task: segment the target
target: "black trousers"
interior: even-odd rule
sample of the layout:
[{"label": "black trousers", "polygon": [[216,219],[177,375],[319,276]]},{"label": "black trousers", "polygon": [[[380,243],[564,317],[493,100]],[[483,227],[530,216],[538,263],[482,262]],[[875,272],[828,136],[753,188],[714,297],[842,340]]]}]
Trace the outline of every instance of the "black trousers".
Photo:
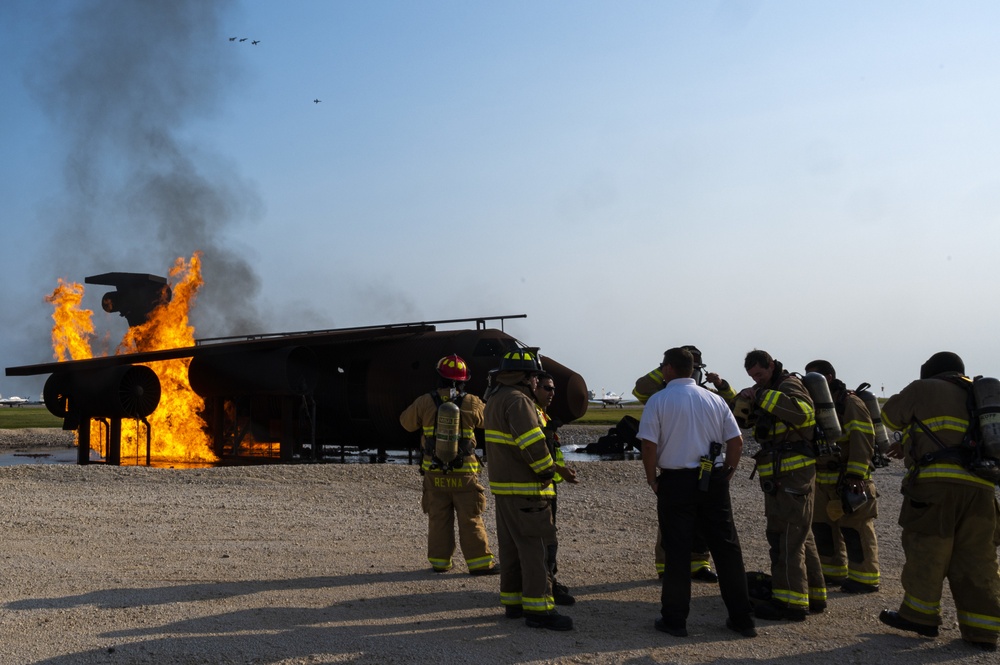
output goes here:
[{"label": "black trousers", "polygon": [[657,508],[662,540],[666,556],[661,595],[661,615],[668,626],[685,626],[689,611],[691,592],[690,556],[697,534],[703,534],[714,561],[719,579],[720,593],[735,627],[742,628],[753,625],[752,608],[748,595],[745,569],[738,535],[733,520],[728,480],[719,468],[713,474],[707,491],[698,490],[698,469],[662,470],[658,478]]}]

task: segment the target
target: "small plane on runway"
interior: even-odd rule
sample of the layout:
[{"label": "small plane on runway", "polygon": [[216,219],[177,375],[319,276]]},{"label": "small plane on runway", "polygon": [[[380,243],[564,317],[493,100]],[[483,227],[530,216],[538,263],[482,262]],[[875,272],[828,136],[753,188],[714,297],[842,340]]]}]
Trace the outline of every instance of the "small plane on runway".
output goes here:
[{"label": "small plane on runway", "polygon": [[0,406],[7,406],[12,408],[19,405],[25,404],[29,401],[28,398],[25,398],[17,396],[13,396],[4,398],[0,394]]},{"label": "small plane on runway", "polygon": [[623,402],[632,402],[638,400],[630,399],[626,399],[623,394],[618,394],[612,391],[604,392],[602,387],[603,396],[599,396],[593,391],[589,391],[589,402],[592,404],[602,404],[603,408],[612,407],[624,408]]}]

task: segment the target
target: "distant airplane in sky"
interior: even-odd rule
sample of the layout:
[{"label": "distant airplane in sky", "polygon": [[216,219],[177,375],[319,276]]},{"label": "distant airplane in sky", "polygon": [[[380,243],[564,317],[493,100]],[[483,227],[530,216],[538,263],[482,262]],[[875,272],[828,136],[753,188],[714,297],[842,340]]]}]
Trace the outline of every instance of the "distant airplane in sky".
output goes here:
[{"label": "distant airplane in sky", "polygon": [[612,391],[604,392],[602,387],[603,396],[599,396],[593,391],[589,391],[589,402],[593,404],[602,404],[604,409],[610,406],[616,406],[623,409],[623,401],[627,402],[638,401],[631,399],[625,399],[624,395],[616,393]]},{"label": "distant airplane in sky", "polygon": [[318,99],[314,99],[313,102],[317,104],[320,103],[321,103],[322,100]]},{"label": "distant airplane in sky", "polygon": [[256,45],[260,43],[260,40],[252,40],[251,43],[252,45]]},{"label": "distant airplane in sky", "polygon": [[229,37],[229,41],[232,42],[236,41],[237,39],[237,37]]},{"label": "distant airplane in sky", "polygon": [[248,38],[241,38],[240,37],[239,42],[242,42],[240,43],[247,41]]},{"label": "distant airplane in sky", "polygon": [[29,400],[26,398],[15,396],[4,398],[0,395],[0,405],[4,405],[12,408],[15,406],[19,406],[28,402]]}]

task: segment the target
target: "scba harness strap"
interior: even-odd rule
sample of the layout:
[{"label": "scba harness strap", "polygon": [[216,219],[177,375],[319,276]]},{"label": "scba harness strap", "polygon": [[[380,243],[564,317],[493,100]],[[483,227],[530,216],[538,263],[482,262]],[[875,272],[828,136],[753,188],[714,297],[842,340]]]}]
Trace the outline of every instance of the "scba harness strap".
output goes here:
[{"label": "scba harness strap", "polygon": [[[923,455],[917,460],[913,476],[913,482],[917,481],[923,468],[940,461],[953,462],[981,479],[1000,485],[1000,464],[997,460],[983,456],[981,447],[975,435],[976,423],[974,410],[970,409],[970,424],[963,437],[962,443],[954,446],[946,446],[923,421],[915,417],[914,422],[930,440],[939,446],[939,450],[930,452]],[[970,389],[970,401],[972,398]]]}]

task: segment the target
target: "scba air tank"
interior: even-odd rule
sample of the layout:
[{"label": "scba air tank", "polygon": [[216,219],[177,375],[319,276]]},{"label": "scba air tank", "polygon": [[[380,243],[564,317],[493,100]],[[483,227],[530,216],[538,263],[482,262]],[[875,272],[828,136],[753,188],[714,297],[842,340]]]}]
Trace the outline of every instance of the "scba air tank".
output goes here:
[{"label": "scba air tank", "polygon": [[803,378],[803,382],[813,400],[817,423],[822,431],[827,443],[832,444],[841,438],[842,431],[826,378],[818,372],[808,372]]},{"label": "scba air tank", "polygon": [[855,394],[862,400],[868,411],[874,427],[874,432],[876,449],[882,454],[886,454],[890,445],[889,436],[881,418],[881,410],[876,396],[868,390],[858,390]]},{"label": "scba air tank", "polygon": [[460,434],[460,408],[453,402],[444,402],[437,408],[437,414],[435,434],[435,455],[443,464],[449,464],[457,457]]},{"label": "scba air tank", "polygon": [[975,416],[978,421],[984,457],[1000,458],[1000,379],[984,377],[977,377],[973,383],[973,391],[975,406]]}]

